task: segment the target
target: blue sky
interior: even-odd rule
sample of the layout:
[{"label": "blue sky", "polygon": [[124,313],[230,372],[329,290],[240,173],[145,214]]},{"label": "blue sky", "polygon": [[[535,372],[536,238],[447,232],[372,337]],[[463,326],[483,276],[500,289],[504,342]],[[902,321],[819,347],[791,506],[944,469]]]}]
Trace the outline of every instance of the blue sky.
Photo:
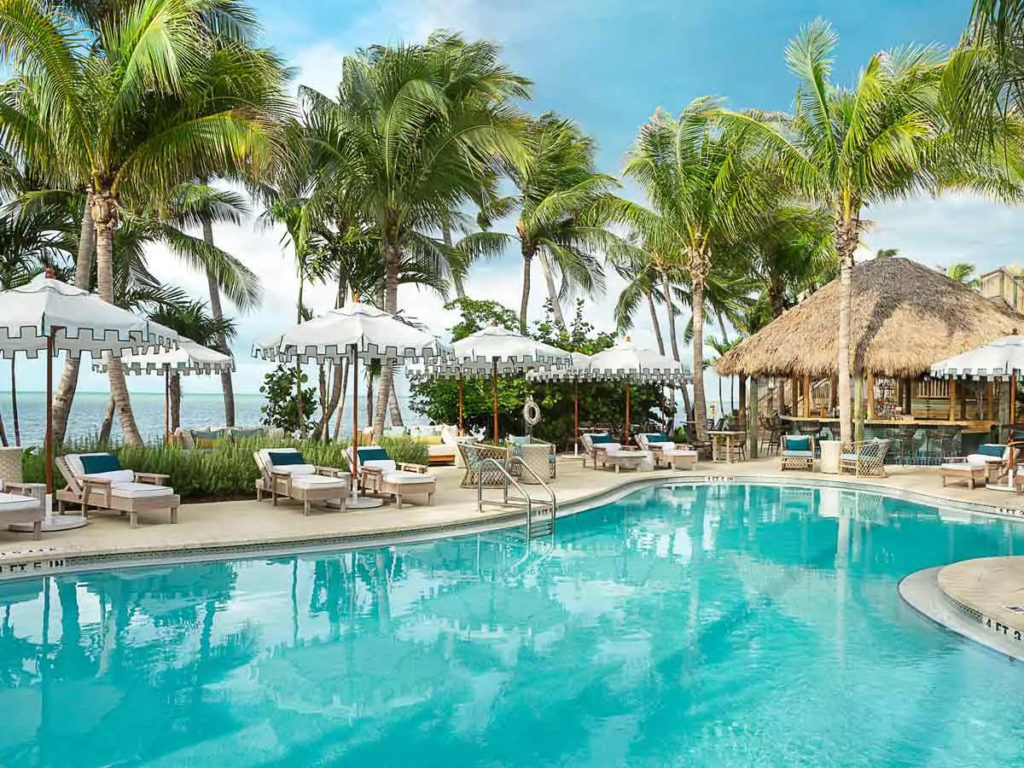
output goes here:
[{"label": "blue sky", "polygon": [[[502,44],[508,64],[535,82],[531,111],[556,110],[577,120],[598,141],[600,169],[614,174],[639,127],[659,105],[676,112],[692,99],[705,93],[724,97],[733,108],[789,109],[795,86],[782,58],[785,45],[801,26],[820,16],[832,22],[841,37],[835,79],[849,83],[873,51],[914,42],[954,45],[970,13],[968,0],[876,0],[815,2],[775,0],[548,0],[392,0],[365,2],[261,0],[255,4],[264,22],[266,40],[297,68],[297,81],[329,92],[337,82],[342,56],[371,43],[423,39],[435,28],[459,29],[469,38],[487,38]],[[1019,260],[1017,244],[1024,233],[1024,212],[954,195],[938,201],[922,199],[877,208],[868,214],[875,222],[867,248],[896,247],[905,255],[936,266],[966,259],[985,269]],[[263,310],[240,319],[238,390],[255,392],[266,366],[248,358],[251,341],[286,324],[294,312],[295,281],[291,262],[279,243],[280,233],[247,226],[218,228],[217,241],[255,269],[265,280],[267,295]],[[473,268],[468,287],[473,295],[517,305],[521,269],[517,254]],[[401,296],[401,304],[441,331],[453,322],[438,297],[409,288]],[[158,274],[202,295],[205,281],[198,275],[183,274],[172,258],[157,248],[151,258]],[[617,284],[610,280],[607,297],[593,301],[592,322],[609,329]],[[43,388],[40,367],[26,362],[22,379],[27,390]],[[157,391],[163,384],[157,379],[136,378],[129,383],[135,391]],[[192,378],[188,390],[216,391],[218,381]],[[312,291],[312,303],[320,310],[331,305],[330,291]],[[102,376],[83,376],[83,390],[106,390]],[[649,341],[649,329],[641,324],[634,336]]]}]

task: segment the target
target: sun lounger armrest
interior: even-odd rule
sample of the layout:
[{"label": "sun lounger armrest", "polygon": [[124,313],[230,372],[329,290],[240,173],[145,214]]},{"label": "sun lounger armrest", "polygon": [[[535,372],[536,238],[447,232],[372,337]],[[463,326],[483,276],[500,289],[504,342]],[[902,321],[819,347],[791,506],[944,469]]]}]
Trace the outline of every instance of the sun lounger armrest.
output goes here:
[{"label": "sun lounger armrest", "polygon": [[161,486],[165,485],[171,475],[155,473],[135,472],[135,478],[136,482],[156,485]]},{"label": "sun lounger armrest", "polygon": [[348,475],[348,471],[336,467],[314,466],[314,474],[334,478],[343,477]]},{"label": "sun lounger armrest", "polygon": [[81,482],[83,490],[82,499],[83,507],[87,507],[88,503],[94,492],[98,492],[102,504],[109,507],[111,502],[112,480],[101,478],[81,477]]},{"label": "sun lounger armrest", "polygon": [[421,474],[425,474],[429,471],[429,467],[425,465],[409,463],[400,463],[398,466],[400,470],[418,473]]},{"label": "sun lounger armrest", "polygon": [[[292,492],[292,476],[290,472],[277,469],[271,469],[270,474],[271,482],[274,492],[281,493],[285,495],[290,496]],[[283,491],[278,491],[280,482],[283,482]]]}]

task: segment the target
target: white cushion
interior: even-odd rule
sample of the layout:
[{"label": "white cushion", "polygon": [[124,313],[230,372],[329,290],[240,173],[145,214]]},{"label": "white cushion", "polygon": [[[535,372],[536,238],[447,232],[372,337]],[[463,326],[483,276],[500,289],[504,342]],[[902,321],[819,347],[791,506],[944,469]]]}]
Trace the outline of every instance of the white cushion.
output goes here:
[{"label": "white cushion", "polygon": [[814,458],[814,453],[809,450],[787,450],[782,451],[781,455],[785,457],[798,458]]},{"label": "white cushion", "polygon": [[118,470],[91,474],[82,476],[83,478],[109,480],[112,484],[131,483],[135,481],[135,475],[133,471],[129,469]]},{"label": "white cushion", "polygon": [[456,452],[456,445],[454,444],[427,445],[428,457],[450,456],[454,456]]},{"label": "white cushion", "polygon": [[393,459],[381,460],[376,460],[360,461],[360,467],[378,469],[385,472],[388,471],[393,471],[397,469],[397,464]]},{"label": "white cushion", "polygon": [[279,466],[271,465],[271,471],[278,473],[282,473],[294,476],[310,475],[315,474],[316,470],[315,465],[309,464],[294,464],[292,465],[281,465]]},{"label": "white cushion", "polygon": [[998,457],[980,454],[971,454],[966,457],[966,462],[976,466],[986,466],[986,463],[1005,460]]},{"label": "white cushion", "polygon": [[609,457],[631,456],[640,457],[648,457],[649,452],[641,450],[624,450],[620,447],[618,447],[613,450],[607,450],[605,454]]},{"label": "white cushion", "polygon": [[0,492],[0,514],[31,512],[41,510],[41,504],[37,499],[21,495]]},{"label": "white cushion", "polygon": [[158,486],[149,484],[130,482],[114,484],[111,489],[111,495],[124,498],[137,498],[163,496],[169,496],[174,494],[173,488],[166,486]]},{"label": "white cushion", "polygon": [[962,471],[984,469],[983,465],[970,462],[948,462],[940,465],[940,469],[945,470],[958,470]]},{"label": "white cushion", "polygon": [[293,477],[292,484],[294,487],[307,489],[312,487],[325,488],[336,487],[340,489],[346,489],[348,486],[347,478],[341,477],[332,477],[312,474],[314,475],[302,475],[297,477]]},{"label": "white cushion", "polygon": [[685,456],[698,457],[699,455],[697,451],[689,449],[678,449],[674,448],[669,450],[663,450],[661,455],[672,456]]},{"label": "white cushion", "polygon": [[428,473],[420,473],[403,470],[393,470],[395,471],[385,472],[382,479],[387,483],[394,484],[410,484],[430,482],[436,482],[436,476]]},{"label": "white cushion", "polygon": [[610,443],[593,444],[595,449],[602,449],[608,453],[612,453],[621,449],[622,445],[620,443],[612,442],[608,442]]},{"label": "white cushion", "polygon": [[65,459],[72,474],[78,477],[84,476],[85,472],[81,457],[84,456],[96,456],[109,455],[105,452],[94,452],[96,453],[76,454],[66,454]]},{"label": "white cushion", "polygon": [[256,452],[262,472],[269,473],[274,467],[269,455],[271,452],[288,453],[295,453],[299,451],[294,448],[278,448],[274,449],[261,449]]}]

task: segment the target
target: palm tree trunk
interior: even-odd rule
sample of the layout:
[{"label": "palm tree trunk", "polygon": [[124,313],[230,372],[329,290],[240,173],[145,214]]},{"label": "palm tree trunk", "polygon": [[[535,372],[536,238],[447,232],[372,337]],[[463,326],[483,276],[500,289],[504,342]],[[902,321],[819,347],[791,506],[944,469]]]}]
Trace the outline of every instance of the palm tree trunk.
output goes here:
[{"label": "palm tree trunk", "polygon": [[[114,304],[113,285],[113,234],[116,223],[116,202],[108,190],[94,192],[91,209],[96,232],[97,277],[99,297],[104,301]],[[125,443],[131,446],[143,446],[143,441],[134,417],[123,368],[119,359],[112,357],[108,362],[108,370],[111,392],[120,420]]]},{"label": "palm tree trunk", "polygon": [[545,251],[539,251],[539,257],[545,281],[554,320],[558,328],[563,331],[567,331],[567,328],[560,304],[558,293],[556,288],[550,261]]},{"label": "palm tree trunk", "polygon": [[648,290],[645,295],[648,303],[652,324],[658,348],[659,354],[665,355],[665,347],[659,320],[652,292]]},{"label": "palm tree trunk", "polygon": [[9,443],[4,424],[3,416],[0,413],[0,446],[4,447],[8,447]]},{"label": "palm tree trunk", "polygon": [[858,237],[856,218],[851,216],[841,219],[837,228],[837,250],[840,264],[839,321],[837,353],[838,392],[840,420],[840,437],[844,448],[852,446],[853,438],[850,367],[850,339],[853,259]]},{"label": "palm tree trunk", "polygon": [[399,402],[398,401],[394,386],[391,386],[388,404],[388,408],[391,424],[393,427],[404,427],[404,422]]},{"label": "palm tree trunk", "polygon": [[339,442],[344,410],[347,400],[347,389],[349,378],[349,371],[350,363],[346,360],[342,361],[341,372],[341,383],[340,398],[337,407],[336,418],[333,433],[333,442]]},{"label": "palm tree trunk", "polygon": [[12,355],[11,362],[11,369],[10,373],[11,385],[12,419],[14,432],[15,446],[21,446],[20,420],[17,397],[16,362]]},{"label": "palm tree trunk", "polygon": [[[693,294],[693,313],[692,317],[693,333],[693,361],[694,415],[696,432],[699,442],[707,441],[706,410],[706,404],[704,384],[703,332],[704,282],[704,269],[698,269],[692,274]],[[696,258],[705,258],[704,254],[698,254]]]},{"label": "palm tree trunk", "polygon": [[[452,273],[452,277],[457,299],[461,299],[466,298],[465,288],[461,274]],[[441,229],[443,242],[446,248],[450,250],[453,246],[450,227],[447,221],[443,221]]]},{"label": "palm tree trunk", "polygon": [[181,427],[181,401],[182,395],[180,374],[176,372],[169,374],[170,414],[170,426],[172,434]]},{"label": "palm tree trunk", "polygon": [[671,283],[667,271],[661,272],[663,296],[667,306],[668,316],[669,333],[673,359],[678,362],[680,359],[677,336],[676,327],[674,306],[671,294]]},{"label": "palm tree trunk", "polygon": [[99,442],[102,447],[109,444],[115,410],[115,402],[113,397],[109,397],[108,402],[103,421],[102,420],[99,436]]},{"label": "palm tree trunk", "polygon": [[[399,272],[401,261],[401,251],[397,242],[387,242],[385,246],[385,287],[384,308],[386,312],[393,313],[397,311],[397,297]],[[383,432],[385,416],[393,384],[393,366],[389,363],[385,363],[382,369],[378,391],[378,397],[372,418],[373,426],[372,436],[374,444],[378,444]]]},{"label": "palm tree trunk", "polygon": [[[57,387],[52,405],[53,413],[53,436],[54,444],[60,446],[65,440],[69,417],[77,386],[80,364],[80,358],[68,355],[65,361],[63,372]],[[75,269],[75,286],[86,291],[91,287],[92,264],[95,245],[95,229],[91,211],[91,196],[87,194],[83,210]]]},{"label": "palm tree trunk", "polygon": [[[300,439],[305,439],[306,435],[306,427],[304,409],[302,386],[302,373],[301,364],[297,357],[295,367],[296,402],[297,408],[297,415],[299,427],[299,435]],[[300,265],[298,297],[297,308],[297,322],[302,323],[304,280]]]},{"label": "palm tree trunk", "polygon": [[[235,400],[234,396],[232,372],[228,369],[220,372],[224,404],[225,427],[235,427]],[[223,312],[220,293],[215,276],[211,270],[207,270],[207,277],[210,300],[210,310],[212,318],[219,322],[223,317]],[[209,218],[204,216],[202,222],[203,239],[207,246],[214,247],[212,223]],[[217,349],[225,354],[230,354],[225,334],[221,333],[217,339]]]},{"label": "palm tree trunk", "polygon": [[528,246],[522,246],[523,268],[522,290],[521,299],[519,321],[521,334],[526,336],[527,330],[527,317],[531,285],[531,271],[532,259],[534,252],[532,248]]}]

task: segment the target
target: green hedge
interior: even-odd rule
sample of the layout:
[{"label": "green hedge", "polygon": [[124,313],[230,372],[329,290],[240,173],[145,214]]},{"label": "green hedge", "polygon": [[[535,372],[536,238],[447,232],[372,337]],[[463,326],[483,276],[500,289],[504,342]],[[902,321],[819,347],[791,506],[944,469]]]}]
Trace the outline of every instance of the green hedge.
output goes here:
[{"label": "green hedge", "polygon": [[[137,471],[170,475],[169,483],[183,499],[241,498],[254,496],[254,485],[259,473],[253,457],[254,452],[263,448],[294,447],[300,449],[309,463],[348,469],[345,453],[348,443],[325,443],[287,439],[258,438],[238,441],[220,440],[212,449],[187,451],[180,448],[160,445],[147,445],[142,447],[118,446],[101,447],[97,442],[79,441],[65,446],[60,454],[96,452],[106,450],[117,453],[123,466]],[[400,438],[382,438],[381,443],[395,461],[427,464],[427,446],[406,437]],[[37,450],[24,453],[23,471],[26,482],[44,482],[44,461]],[[55,483],[59,488],[63,485],[62,477],[55,471]]]}]

